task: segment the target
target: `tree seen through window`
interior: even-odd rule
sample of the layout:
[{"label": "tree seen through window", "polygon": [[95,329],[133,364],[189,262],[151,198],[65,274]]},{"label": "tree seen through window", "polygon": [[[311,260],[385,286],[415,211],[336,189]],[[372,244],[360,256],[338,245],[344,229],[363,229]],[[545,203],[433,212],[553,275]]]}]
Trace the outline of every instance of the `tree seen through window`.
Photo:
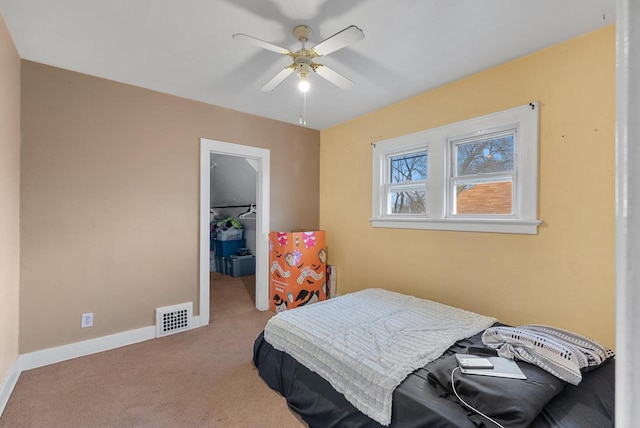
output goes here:
[{"label": "tree seen through window", "polygon": [[[390,194],[390,210],[393,213],[416,214],[424,214],[426,211],[426,193],[424,184],[427,180],[428,168],[428,158],[426,150],[392,157],[390,159],[390,174],[389,181],[392,187]],[[393,189],[393,184],[409,184],[409,187],[417,187],[411,183],[414,183],[420,187],[415,189],[407,188],[401,188]]]}]

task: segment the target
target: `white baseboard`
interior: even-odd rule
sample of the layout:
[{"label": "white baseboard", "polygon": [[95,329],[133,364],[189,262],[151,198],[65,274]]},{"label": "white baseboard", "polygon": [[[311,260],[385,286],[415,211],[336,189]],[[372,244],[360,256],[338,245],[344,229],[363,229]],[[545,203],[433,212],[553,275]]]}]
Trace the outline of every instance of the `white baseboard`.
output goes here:
[{"label": "white baseboard", "polygon": [[[150,326],[102,337],[71,344],[42,350],[20,355],[19,358],[21,371],[28,370],[84,356],[137,343],[156,338],[156,326]],[[200,320],[198,315],[191,318],[191,328],[196,328],[200,326]]]},{"label": "white baseboard", "polygon": [[[12,392],[22,371],[28,370],[44,366],[125,346],[156,338],[156,326],[149,326],[138,329],[75,343],[19,355],[10,370],[5,381],[0,387],[0,414],[1,416]],[[201,327],[199,316],[193,316],[190,329]]]},{"label": "white baseboard", "polygon": [[155,325],[138,329],[75,343],[19,355],[21,371],[28,370],[104,351],[140,342],[155,338]]},{"label": "white baseboard", "polygon": [[18,357],[10,369],[8,374],[5,380],[0,386],[0,416],[3,412],[11,394],[17,382],[21,372],[19,357]]}]

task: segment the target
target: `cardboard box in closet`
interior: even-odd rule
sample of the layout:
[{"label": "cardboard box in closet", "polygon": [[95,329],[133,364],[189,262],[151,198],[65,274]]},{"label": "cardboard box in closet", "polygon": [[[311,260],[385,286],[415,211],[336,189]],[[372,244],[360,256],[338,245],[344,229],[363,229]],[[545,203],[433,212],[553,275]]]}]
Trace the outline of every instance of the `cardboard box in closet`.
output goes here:
[{"label": "cardboard box in closet", "polygon": [[305,232],[270,232],[269,236],[270,260],[270,310],[278,312],[302,306],[326,299],[326,263],[327,257],[324,231],[307,231]]}]

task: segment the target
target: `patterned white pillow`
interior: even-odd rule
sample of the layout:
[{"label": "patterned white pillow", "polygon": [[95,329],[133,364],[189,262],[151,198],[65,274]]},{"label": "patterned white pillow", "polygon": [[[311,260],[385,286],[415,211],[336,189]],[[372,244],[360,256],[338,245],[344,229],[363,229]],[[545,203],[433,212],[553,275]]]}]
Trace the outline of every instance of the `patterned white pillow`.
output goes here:
[{"label": "patterned white pillow", "polygon": [[483,333],[482,340],[485,345],[496,350],[499,356],[512,359],[517,358],[536,365],[557,377],[574,385],[578,385],[582,379],[582,372],[597,367],[609,358],[613,357],[614,353],[596,342],[571,332],[551,327],[538,325],[527,325],[519,327],[491,327]]},{"label": "patterned white pillow", "polygon": [[587,359],[586,365],[581,364],[580,369],[583,374],[596,368],[609,359],[615,356],[614,352],[593,340],[577,334],[563,329],[543,325],[529,324],[521,327],[544,333],[555,337],[571,344],[584,354]]}]

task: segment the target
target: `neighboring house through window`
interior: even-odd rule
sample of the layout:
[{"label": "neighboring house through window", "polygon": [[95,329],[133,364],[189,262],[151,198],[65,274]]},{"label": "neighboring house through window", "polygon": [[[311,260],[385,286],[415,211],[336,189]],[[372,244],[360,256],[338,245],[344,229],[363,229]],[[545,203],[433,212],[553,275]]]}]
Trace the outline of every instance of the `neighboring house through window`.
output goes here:
[{"label": "neighboring house through window", "polygon": [[371,221],[374,227],[406,228],[535,234],[540,222],[537,218],[537,201],[538,103],[531,103],[524,106],[376,143],[373,152],[373,211]]}]

